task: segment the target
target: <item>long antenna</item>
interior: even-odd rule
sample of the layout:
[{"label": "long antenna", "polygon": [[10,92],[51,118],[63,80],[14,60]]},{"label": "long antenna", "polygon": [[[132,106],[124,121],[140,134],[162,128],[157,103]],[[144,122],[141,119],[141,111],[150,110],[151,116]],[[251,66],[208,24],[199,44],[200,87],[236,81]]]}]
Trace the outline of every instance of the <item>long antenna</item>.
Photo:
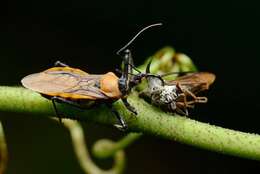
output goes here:
[{"label": "long antenna", "polygon": [[182,74],[195,73],[195,71],[185,71],[183,72],[171,72],[160,75],[161,77],[170,76],[168,75]]},{"label": "long antenna", "polygon": [[161,26],[163,24],[161,23],[155,23],[157,24],[153,24],[146,27],[139,31],[128,43],[116,52],[117,55],[121,54],[119,53],[121,52],[127,48],[138,36],[146,30],[153,27],[157,26]]},{"label": "long antenna", "polygon": [[136,68],[133,64],[128,63],[128,65],[132,67],[133,69],[139,73],[143,73],[141,71]]}]

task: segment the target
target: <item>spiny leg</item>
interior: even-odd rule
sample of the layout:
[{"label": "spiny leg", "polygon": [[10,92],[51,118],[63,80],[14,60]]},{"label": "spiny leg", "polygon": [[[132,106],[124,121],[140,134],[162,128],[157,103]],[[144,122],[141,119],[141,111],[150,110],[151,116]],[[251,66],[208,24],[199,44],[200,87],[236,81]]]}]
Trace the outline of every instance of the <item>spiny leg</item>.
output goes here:
[{"label": "spiny leg", "polygon": [[136,115],[137,115],[137,112],[135,108],[128,103],[127,98],[123,98],[122,100],[124,104],[128,110]]}]

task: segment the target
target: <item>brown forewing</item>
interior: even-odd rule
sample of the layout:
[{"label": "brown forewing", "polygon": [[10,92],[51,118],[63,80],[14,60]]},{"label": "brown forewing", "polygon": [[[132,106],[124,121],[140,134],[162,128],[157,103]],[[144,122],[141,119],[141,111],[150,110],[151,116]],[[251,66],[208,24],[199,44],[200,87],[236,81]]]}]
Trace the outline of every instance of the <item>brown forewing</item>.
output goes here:
[{"label": "brown forewing", "polygon": [[102,75],[92,75],[85,72],[81,70],[75,68],[65,67],[54,67],[39,73],[32,74],[27,76],[22,79],[23,86],[27,88],[45,95],[54,96],[60,96],[65,98],[80,99],[107,99],[108,97],[104,94],[102,92],[99,88],[99,81]]}]

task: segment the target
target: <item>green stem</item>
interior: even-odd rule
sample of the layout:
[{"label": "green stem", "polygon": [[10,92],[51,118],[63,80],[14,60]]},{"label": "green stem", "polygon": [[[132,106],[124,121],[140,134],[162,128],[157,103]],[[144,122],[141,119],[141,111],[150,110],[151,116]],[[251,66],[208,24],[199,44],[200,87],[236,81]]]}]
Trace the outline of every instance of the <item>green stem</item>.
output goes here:
[{"label": "green stem", "polygon": [[[135,132],[140,132],[172,140],[213,151],[251,159],[260,160],[260,135],[241,132],[210,125],[211,124],[203,123],[188,118],[170,114],[163,112],[159,109],[150,105],[143,100],[139,98],[137,94],[134,93],[129,96],[129,102],[138,110],[138,116],[136,117],[127,111],[121,101],[115,102],[114,106],[127,122],[129,127],[128,131]],[[51,116],[55,115],[50,101],[42,97],[39,94],[23,88],[15,87],[0,87],[0,110],[8,112],[16,112],[30,114],[34,116]],[[83,121],[86,120],[109,125],[113,125],[117,121],[112,113],[106,107],[102,105],[98,107],[87,110],[81,110],[66,104],[58,104],[58,109],[60,113],[64,113],[68,117],[74,119],[76,118]]]},{"label": "green stem", "polygon": [[118,174],[122,173],[125,167],[125,155],[123,151],[124,150],[119,150],[115,153],[113,154],[114,160],[114,164],[112,168],[108,170],[104,170],[99,168],[92,160],[88,151],[86,142],[85,141],[84,133],[80,123],[77,122],[73,120],[69,120],[67,119],[62,121],[65,127],[67,127],[70,133],[75,153],[78,159],[79,163],[81,167],[85,172],[85,173],[96,174]]},{"label": "green stem", "polygon": [[118,151],[124,149],[128,146],[130,145],[141,137],[143,135],[140,133],[130,133],[118,141],[113,143],[112,145],[110,142],[112,140],[103,139],[99,140],[94,144],[92,152],[94,153],[92,154],[99,158],[107,158],[112,156]]}]

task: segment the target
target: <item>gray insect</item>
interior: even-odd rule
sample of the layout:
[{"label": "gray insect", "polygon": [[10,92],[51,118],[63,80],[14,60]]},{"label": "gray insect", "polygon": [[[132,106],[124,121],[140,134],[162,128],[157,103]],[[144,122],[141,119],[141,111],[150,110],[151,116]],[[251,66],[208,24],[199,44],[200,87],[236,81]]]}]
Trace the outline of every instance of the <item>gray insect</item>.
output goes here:
[{"label": "gray insect", "polygon": [[163,109],[171,112],[175,112],[182,115],[188,116],[188,108],[194,108],[196,103],[207,103],[208,99],[204,96],[196,96],[199,92],[203,91],[208,90],[210,85],[214,82],[215,78],[214,74],[207,72],[199,72],[189,73],[185,75],[178,77],[177,79],[168,81],[163,79],[163,77],[175,73],[171,73],[162,75],[154,75],[150,73],[150,66],[151,62],[147,65],[146,72],[143,76],[147,79],[148,87],[144,91],[140,93],[140,96],[144,98],[154,105],[155,105]]}]

